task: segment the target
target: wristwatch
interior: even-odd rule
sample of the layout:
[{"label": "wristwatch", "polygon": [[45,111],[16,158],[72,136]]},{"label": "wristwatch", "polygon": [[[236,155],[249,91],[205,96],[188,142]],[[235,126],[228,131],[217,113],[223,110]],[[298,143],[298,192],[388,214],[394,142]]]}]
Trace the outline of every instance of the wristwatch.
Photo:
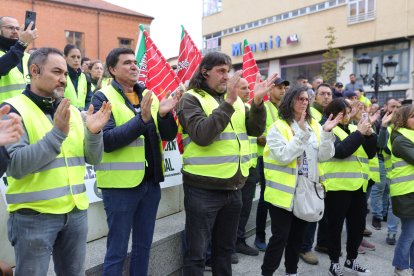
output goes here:
[{"label": "wristwatch", "polygon": [[23,47],[26,48],[27,48],[28,45],[29,44],[23,41],[19,40],[16,42]]}]

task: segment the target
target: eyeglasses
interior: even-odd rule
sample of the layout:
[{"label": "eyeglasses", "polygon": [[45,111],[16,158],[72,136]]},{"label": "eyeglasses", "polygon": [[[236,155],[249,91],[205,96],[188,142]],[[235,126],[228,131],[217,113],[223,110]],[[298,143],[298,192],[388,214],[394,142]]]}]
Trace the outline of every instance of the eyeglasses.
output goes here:
[{"label": "eyeglasses", "polygon": [[5,28],[10,31],[15,31],[13,30],[18,31],[20,31],[20,27],[5,25],[7,26],[2,26],[0,27]]},{"label": "eyeglasses", "polygon": [[296,99],[302,103],[309,102],[309,98],[305,97],[300,97]]}]

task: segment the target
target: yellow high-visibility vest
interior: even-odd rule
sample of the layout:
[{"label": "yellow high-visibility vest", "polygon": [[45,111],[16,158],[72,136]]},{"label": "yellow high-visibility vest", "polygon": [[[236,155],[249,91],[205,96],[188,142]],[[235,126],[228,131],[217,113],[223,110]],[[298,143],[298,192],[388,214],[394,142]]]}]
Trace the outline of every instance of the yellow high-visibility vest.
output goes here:
[{"label": "yellow high-visibility vest", "polygon": [[312,107],[310,107],[310,112],[312,117],[319,123],[322,119],[322,115],[316,108]]},{"label": "yellow high-visibility vest", "polygon": [[[144,136],[142,135],[128,145],[109,153],[104,152],[101,163],[95,166],[97,181],[97,186],[100,188],[130,188],[138,186],[143,180],[145,173],[145,153]],[[104,87],[100,90],[106,97],[112,106],[112,114],[114,118],[116,126],[120,126],[131,120],[135,115],[133,111],[126,105],[124,97],[112,85]],[[159,102],[156,96],[153,93],[152,97],[151,114],[155,123],[158,134],[158,126],[157,117],[159,106]],[[143,94],[144,95],[148,92],[145,90]],[[160,142],[160,148],[162,147]]]},{"label": "yellow high-visibility vest", "polygon": [[[268,128],[272,126],[274,122],[278,119],[279,115],[278,114],[278,110],[272,102],[268,101],[264,102],[264,103],[266,110],[266,127],[264,133],[260,136],[266,136]],[[258,156],[263,156],[263,154],[264,146],[258,145]]]},{"label": "yellow high-visibility vest", "polygon": [[[392,154],[392,169],[390,172],[390,176],[391,180],[390,185],[390,193],[391,197],[403,195],[408,194],[414,192],[414,165],[408,163],[401,158],[399,158]],[[414,131],[409,129],[404,128],[400,128],[392,131],[397,131],[402,134],[405,138],[409,139],[414,144]]]},{"label": "yellow high-visibility vest", "polygon": [[[323,175],[320,177],[327,191],[353,191],[357,190],[362,186],[365,193],[367,188],[369,175],[368,157],[362,145],[351,155],[344,159],[332,158],[321,163]],[[341,141],[348,137],[347,133],[337,126],[333,130],[334,133]],[[357,129],[355,125],[349,125],[350,132],[354,132]]]},{"label": "yellow high-visibility vest", "polygon": [[[234,176],[240,166],[241,172],[243,176],[247,177],[249,173],[250,163],[250,153],[249,140],[246,129],[245,120],[245,106],[241,99],[238,97],[236,102],[232,105],[235,110],[231,118],[231,121],[222,132],[215,139],[209,146],[201,146],[192,141],[188,134],[183,134],[183,143],[184,147],[183,162],[183,170],[188,173],[209,177],[213,177],[225,179]],[[192,90],[186,92],[197,98],[206,116],[210,116],[214,109],[218,108],[219,104],[211,95],[206,92],[198,93]]]},{"label": "yellow high-visibility vest", "polygon": [[[249,136],[250,154],[250,167],[256,168],[257,164],[257,160],[258,154],[257,155],[258,148],[257,141],[257,137]],[[251,107],[249,104],[244,104],[248,107],[249,111]]]},{"label": "yellow high-visibility vest", "polygon": [[[89,204],[84,181],[85,172],[84,141],[84,125],[79,110],[71,105],[70,127],[69,134],[62,144],[60,153],[55,159],[38,170],[19,179],[8,176],[8,186],[6,192],[6,197],[8,204],[8,211],[11,212],[24,208],[28,208],[42,213],[59,214],[64,214],[70,212],[75,206],[80,210],[84,210],[88,208]],[[5,101],[14,107],[19,113],[22,119],[28,135],[30,144],[34,144],[40,141],[53,127],[52,123],[38,106],[25,95],[21,94]]]},{"label": "yellow high-visibility vest", "polygon": [[[291,211],[292,209],[293,199],[296,187],[297,171],[297,159],[295,158],[292,162],[287,165],[280,164],[279,162],[270,157],[270,148],[266,144],[264,151],[263,160],[264,158],[264,171],[266,182],[266,186],[264,194],[264,200],[275,206]],[[277,128],[286,141],[290,141],[294,136],[290,126],[287,122],[281,119],[275,121],[272,127]],[[317,136],[318,144],[319,146],[321,141],[320,135],[319,124],[316,120],[312,119],[311,120],[310,126]]]},{"label": "yellow high-visibility vest", "polygon": [[85,109],[85,104],[87,93],[87,81],[86,77],[84,73],[81,73],[79,77],[78,78],[77,91],[75,88],[71,79],[70,80],[69,74],[66,78],[66,87],[64,93],[64,97],[69,99],[72,105],[73,105],[80,109]]},{"label": "yellow high-visibility vest", "polygon": [[[26,84],[30,82],[26,77],[28,74],[28,61],[30,56],[28,53],[24,53],[22,60],[23,73],[19,70],[17,66],[11,69],[7,75],[0,77],[0,104],[5,100],[22,93],[26,86]],[[0,50],[0,57],[6,53]]]}]

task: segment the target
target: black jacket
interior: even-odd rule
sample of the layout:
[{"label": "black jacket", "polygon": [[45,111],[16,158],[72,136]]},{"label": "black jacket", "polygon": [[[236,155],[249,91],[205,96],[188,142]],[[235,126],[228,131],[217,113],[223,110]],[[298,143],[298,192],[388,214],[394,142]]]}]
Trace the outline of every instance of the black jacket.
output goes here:
[{"label": "black jacket", "polygon": [[[145,156],[147,164],[145,175],[146,179],[152,179],[156,182],[161,182],[165,180],[162,171],[162,154],[159,147],[159,138],[156,131],[156,127],[153,120],[145,124],[141,117],[139,106],[133,106],[123,93],[122,88],[114,79],[111,84],[122,96],[125,100],[126,106],[134,112],[135,116],[126,123],[120,126],[116,126],[113,114],[103,129],[104,151],[108,153],[129,145],[132,141],[136,140],[139,136],[143,135],[145,139]],[[158,128],[161,140],[170,141],[175,139],[177,132],[177,126],[171,111],[163,119],[158,115]],[[92,98],[92,103],[94,107],[94,112],[97,112],[101,107],[103,102],[108,100],[101,91],[97,91]],[[142,94],[145,88],[137,84],[133,88],[140,100],[142,100]]]},{"label": "black jacket", "polygon": [[23,73],[22,60],[24,54],[25,48],[19,44],[18,44],[16,40],[8,39],[0,35],[0,50],[6,53],[0,57],[0,78],[7,75],[11,70],[17,66],[19,70]]}]

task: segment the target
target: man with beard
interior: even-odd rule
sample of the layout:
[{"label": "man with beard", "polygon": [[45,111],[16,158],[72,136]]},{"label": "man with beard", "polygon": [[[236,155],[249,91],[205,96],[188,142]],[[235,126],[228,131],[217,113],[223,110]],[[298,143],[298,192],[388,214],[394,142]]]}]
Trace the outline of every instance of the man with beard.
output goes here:
[{"label": "man with beard", "polygon": [[8,186],[6,192],[6,198],[10,215],[8,222],[8,237],[15,251],[16,264],[15,275],[46,275],[49,267],[50,256],[53,256],[54,267],[57,275],[83,275],[85,271],[86,240],[87,236],[87,210],[89,203],[84,182],[85,162],[94,165],[100,162],[103,152],[103,141],[102,128],[109,119],[111,112],[111,105],[105,103],[99,111],[94,114],[92,105],[82,117],[78,109],[71,105],[69,99],[62,99],[66,82],[67,67],[62,52],[53,48],[41,48],[32,54],[28,62],[28,66],[31,83],[22,93],[5,101],[4,105],[10,105],[11,111],[20,115],[24,126],[24,133],[18,142],[6,146],[10,159],[7,171]]},{"label": "man with beard", "polygon": [[0,103],[7,99],[16,95],[24,89],[26,85],[26,77],[28,74],[28,70],[27,63],[30,55],[24,52],[28,45],[36,39],[37,35],[37,29],[31,30],[33,23],[30,23],[26,30],[20,31],[20,27],[18,21],[12,17],[4,16],[0,18]]}]

